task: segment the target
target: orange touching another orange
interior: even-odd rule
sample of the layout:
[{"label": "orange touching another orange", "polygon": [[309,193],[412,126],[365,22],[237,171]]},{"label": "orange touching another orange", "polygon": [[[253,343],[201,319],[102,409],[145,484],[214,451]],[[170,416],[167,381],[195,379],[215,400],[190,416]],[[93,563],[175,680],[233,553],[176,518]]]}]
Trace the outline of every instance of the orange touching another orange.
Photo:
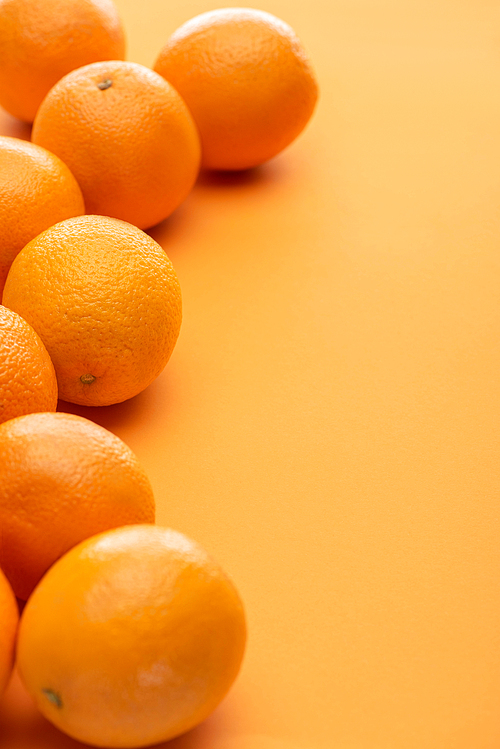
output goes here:
[{"label": "orange touching another orange", "polygon": [[0,424],[0,566],[8,578],[18,598],[26,600],[46,570],[63,554],[82,540],[107,529],[133,523],[153,523],[155,518],[155,503],[149,480],[134,454],[120,439],[101,427],[81,417],[60,413],[40,413],[20,417]]},{"label": "orange touching another orange", "polygon": [[200,160],[200,147],[198,133],[186,105],[174,88],[155,72],[141,65],[117,61],[97,63],[73,71],[54,86],[39,109],[33,127],[32,140],[56,154],[68,165],[81,187],[88,212],[123,219],[141,228],[150,227],[170,215],[188,195],[197,177]]},{"label": "orange touching another orange", "polygon": [[123,59],[125,55],[125,41],[123,29],[113,0],[0,0],[0,104],[13,115],[28,122],[32,122],[39,106],[50,89],[59,79],[72,70],[93,62],[103,60]]},{"label": "orange touching another orange", "polygon": [[199,129],[202,145],[202,165],[208,169],[237,170],[252,167],[270,159],[291,143],[305,127],[314,109],[318,94],[317,82],[309,59],[301,43],[290,26],[269,13],[245,8],[227,8],[208,12],[191,19],[174,32],[158,56],[154,69],[173,85],[185,100]]},{"label": "orange touching another orange", "polygon": [[56,410],[58,394],[56,377],[53,365],[45,347],[39,337],[27,322],[17,314],[0,305],[0,423],[29,413]]},{"label": "orange touching another orange", "polygon": [[45,344],[56,370],[60,398],[75,403],[98,406],[121,402],[139,393],[159,375],[170,357],[179,333],[182,315],[180,286],[172,265],[163,249],[149,236],[130,224],[101,216],[82,216],[59,223],[32,240],[18,255],[11,268],[5,287],[3,301],[31,324]]},{"label": "orange touching another orange", "polygon": [[30,240],[55,223],[85,213],[85,208],[81,191],[75,179],[65,164],[56,156],[39,146],[14,138],[0,136],[0,300],[8,271],[12,262],[18,253]]},{"label": "orange touching another orange", "polygon": [[9,681],[14,663],[15,640],[16,636],[19,616],[17,603],[13,592],[4,574],[0,571],[0,697],[1,697]]},{"label": "orange touching another orange", "polygon": [[139,747],[167,740],[194,727],[209,715],[227,692],[238,672],[244,652],[246,633],[244,611],[237,591],[221,569],[200,546],[176,531],[153,526],[133,526],[97,535],[72,549],[51,568],[28,601],[21,622],[18,643],[18,667],[23,681],[42,713],[65,733],[83,742],[102,747]]}]

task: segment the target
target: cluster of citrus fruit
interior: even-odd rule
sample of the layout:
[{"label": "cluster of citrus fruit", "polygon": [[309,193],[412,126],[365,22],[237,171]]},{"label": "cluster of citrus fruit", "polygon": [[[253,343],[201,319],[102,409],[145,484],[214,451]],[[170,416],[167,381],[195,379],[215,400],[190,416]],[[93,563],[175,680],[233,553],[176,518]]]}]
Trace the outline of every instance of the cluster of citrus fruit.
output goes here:
[{"label": "cluster of citrus fruit", "polygon": [[[189,20],[170,37],[152,69],[126,61],[123,27],[111,0],[0,0],[0,104],[12,115],[33,124],[32,143],[0,136],[0,553],[0,693],[6,688],[16,652],[20,675],[43,714],[72,737],[100,747],[137,747],[167,740],[195,726],[215,708],[234,681],[243,657],[246,633],[242,602],[231,581],[199,545],[174,530],[155,526],[155,503],[149,480],[134,454],[115,436],[85,418],[55,412],[58,398],[92,407],[118,403],[138,394],[159,375],[173,351],[181,325],[181,291],[175,271],[163,249],[143,230],[167,218],[188,195],[201,168],[231,170],[252,168],[275,156],[303,130],[316,104],[317,86],[309,60],[292,28],[270,14],[249,9],[218,9]],[[17,598],[27,602],[19,623]]]}]

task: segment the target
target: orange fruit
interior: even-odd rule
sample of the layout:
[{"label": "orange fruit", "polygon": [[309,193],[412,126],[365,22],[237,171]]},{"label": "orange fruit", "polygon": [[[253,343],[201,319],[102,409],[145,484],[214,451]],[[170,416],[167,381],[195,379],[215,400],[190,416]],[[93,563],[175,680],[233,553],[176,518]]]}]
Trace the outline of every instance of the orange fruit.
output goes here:
[{"label": "orange fruit", "polygon": [[13,592],[3,572],[0,569],[0,697],[1,697],[9,681],[14,662],[15,641],[19,617],[17,603]]},{"label": "orange fruit", "polygon": [[0,305],[0,423],[19,416],[35,412],[56,411],[58,394],[56,377],[53,365],[45,347],[32,327],[16,313]]},{"label": "orange fruit", "polygon": [[84,213],[85,209],[81,191],[75,179],[65,164],[56,156],[42,148],[31,143],[14,138],[0,136],[0,300],[7,274],[13,260],[20,250],[32,239],[41,232],[58,222]]},{"label": "orange fruit", "polygon": [[117,61],[97,63],[75,70],[57,83],[44,100],[34,122],[32,140],[56,154],[66,163],[75,176],[82,190],[88,212],[122,219],[146,229],[166,218],[188,195],[197,177],[200,159],[199,137],[190,113],[178,93],[160,76],[142,65]]},{"label": "orange fruit", "polygon": [[4,290],[3,303],[29,322],[42,339],[54,364],[59,388],[59,397],[70,402],[95,406],[121,402],[139,393],[158,376],[168,361],[178,336],[181,322],[181,294],[176,274],[163,249],[150,236],[128,223],[101,216],[82,216],[59,223],[32,240],[19,254],[12,265]]},{"label": "orange fruit", "polygon": [[102,747],[139,747],[167,740],[192,728],[208,716],[224,696],[238,673],[245,645],[245,621],[242,603],[234,586],[219,567],[200,546],[176,531],[154,526],[134,526],[101,534],[75,547],[51,568],[27,603],[22,617],[18,641],[18,666],[22,680],[42,713],[60,729],[80,741]]},{"label": "orange fruit", "polygon": [[139,523],[154,523],[155,515],[154,497],[148,478],[133,452],[117,437],[98,425],[82,417],[61,413],[41,413],[18,417],[0,425],[0,566],[8,578],[18,598],[26,600],[46,570],[64,553],[83,540],[102,531],[124,525]]},{"label": "orange fruit", "polygon": [[96,61],[114,59],[123,59],[125,55],[125,40],[120,18],[112,0],[0,0],[0,104],[12,115],[31,123],[40,104],[48,92],[59,79],[74,69]]},{"label": "orange fruit", "polygon": [[269,13],[245,8],[227,8],[204,13],[190,20],[174,32],[160,53],[154,68],[177,89],[186,102],[199,129],[202,145],[202,165],[209,169],[238,170],[256,166],[276,155],[296,138],[310,119],[317,100],[318,88],[310,61],[301,43],[290,26]]}]

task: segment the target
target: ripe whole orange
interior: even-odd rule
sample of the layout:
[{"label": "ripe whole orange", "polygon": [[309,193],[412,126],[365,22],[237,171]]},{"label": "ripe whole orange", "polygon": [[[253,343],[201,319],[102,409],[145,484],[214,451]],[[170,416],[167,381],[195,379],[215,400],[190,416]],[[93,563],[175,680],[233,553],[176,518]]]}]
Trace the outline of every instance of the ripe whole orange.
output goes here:
[{"label": "ripe whole orange", "polygon": [[0,305],[0,423],[30,413],[56,410],[58,394],[56,377],[53,365],[45,347],[39,337],[27,322],[16,313]]},{"label": "ripe whole orange", "polygon": [[56,154],[68,165],[81,187],[88,212],[120,218],[143,228],[150,227],[170,215],[188,195],[197,177],[200,159],[200,146],[198,134],[190,113],[181,97],[160,75],[141,65],[116,61],[89,65],[74,71],[57,83],[44,100],[34,122],[32,140]]},{"label": "ripe whole orange", "polygon": [[0,697],[1,697],[8,683],[14,663],[15,642],[19,617],[17,603],[13,592],[3,572],[0,569]]},{"label": "ripe whole orange", "polygon": [[32,122],[39,106],[48,92],[57,81],[72,70],[93,62],[103,60],[123,59],[125,55],[125,41],[123,29],[113,0],[0,0],[0,104],[12,115],[28,122]]},{"label": "ripe whole orange", "polygon": [[290,26],[269,13],[246,8],[226,8],[205,13],[190,20],[175,31],[158,56],[154,68],[177,89],[186,102],[199,129],[202,145],[202,166],[209,169],[238,170],[255,166],[275,156],[296,138],[310,119],[318,96],[317,82],[309,59],[300,41]]},{"label": "ripe whole orange", "polygon": [[26,600],[44,573],[59,557],[81,541],[102,531],[127,524],[154,523],[155,515],[154,497],[148,478],[133,452],[117,437],[105,429],[82,417],[61,413],[39,413],[16,418],[0,425],[0,566],[8,578],[18,598]]},{"label": "ripe whole orange", "polygon": [[130,224],[102,216],[82,216],[59,223],[34,239],[19,253],[10,270],[5,287],[3,302],[29,322],[43,341],[54,364],[61,399],[75,403],[97,406],[121,402],[139,393],[158,376],[166,364],[176,343],[181,323],[181,295],[179,283],[172,265],[164,251],[151,237]]},{"label": "ripe whole orange", "polygon": [[12,262],[18,253],[27,243],[41,232],[58,222],[84,213],[85,208],[81,191],[75,179],[67,167],[58,157],[44,149],[31,143],[14,138],[0,136],[0,300],[8,270]]},{"label": "ripe whole orange", "polygon": [[26,605],[21,622],[18,643],[18,666],[22,680],[42,713],[60,729],[80,741],[101,747],[139,747],[167,740],[194,727],[209,715],[228,691],[238,672],[244,652],[246,633],[244,611],[237,591],[221,569],[200,546],[176,531],[153,526],[134,526],[97,535],[72,549],[50,569]]}]

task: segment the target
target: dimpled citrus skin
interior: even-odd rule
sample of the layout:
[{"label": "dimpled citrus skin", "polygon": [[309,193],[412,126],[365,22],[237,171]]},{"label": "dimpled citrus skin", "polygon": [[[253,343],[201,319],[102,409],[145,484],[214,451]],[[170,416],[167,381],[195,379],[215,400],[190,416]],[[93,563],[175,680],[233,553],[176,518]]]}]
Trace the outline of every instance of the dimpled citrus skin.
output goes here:
[{"label": "dimpled citrus skin", "polygon": [[115,6],[111,0],[0,0],[0,104],[13,115],[28,122],[32,122],[39,106],[48,92],[57,81],[72,70],[96,61],[114,59],[119,60],[125,58],[125,41],[123,29]]},{"label": "dimpled citrus skin", "polygon": [[138,747],[164,741],[185,732],[206,718],[227,692],[239,670],[245,646],[246,630],[242,603],[231,581],[199,545],[171,529],[149,526],[134,526],[99,535],[77,546],[53,566],[29,600],[23,614],[18,643],[18,665],[21,677],[43,714],[61,730],[83,742],[102,747]]},{"label": "dimpled citrus skin", "polygon": [[190,113],[178,93],[160,75],[137,63],[107,62],[85,66],[63,78],[49,93],[39,109],[33,127],[32,140],[58,155],[69,166],[83,191],[87,212],[107,215],[125,220],[146,229],[166,218],[188,195],[197,177],[200,160],[200,146],[198,134]]},{"label": "dimpled citrus skin", "polygon": [[128,524],[155,523],[155,501],[149,480],[133,452],[117,437],[107,430],[84,418],[62,413],[39,413],[16,418],[0,425],[0,566],[8,578],[18,598],[26,600],[47,569],[64,553],[83,540],[102,531]]},{"label": "dimpled citrus skin", "polygon": [[1,697],[8,683],[14,663],[15,640],[17,631],[18,621],[18,608],[14,594],[3,572],[0,569],[0,697]]},{"label": "dimpled citrus skin", "polygon": [[31,143],[14,138],[0,136],[0,299],[7,274],[13,260],[18,253],[27,243],[41,232],[58,222],[84,213],[85,208],[81,191],[75,179],[67,167],[58,157],[44,149]]},{"label": "dimpled citrus skin", "polygon": [[237,170],[256,166],[273,157],[293,141],[304,128],[313,112],[318,94],[316,79],[307,55],[291,27],[271,14],[253,9],[227,8],[204,13],[190,20],[174,32],[158,56],[154,69],[173,85],[185,100],[199,129],[202,145],[202,165],[208,169]]},{"label": "dimpled citrus skin", "polygon": [[58,394],[56,377],[53,365],[42,341],[30,325],[17,314],[0,305],[0,423],[30,413],[56,410]]},{"label": "dimpled citrus skin", "polygon": [[82,216],[59,223],[32,240],[19,254],[12,265],[4,290],[3,303],[18,313],[32,325],[46,346],[55,368],[60,398],[70,402],[93,406],[108,405],[126,400],[142,391],[161,373],[175,345],[181,325],[181,291],[173,266],[162,248],[150,236],[128,223],[101,216]]}]

